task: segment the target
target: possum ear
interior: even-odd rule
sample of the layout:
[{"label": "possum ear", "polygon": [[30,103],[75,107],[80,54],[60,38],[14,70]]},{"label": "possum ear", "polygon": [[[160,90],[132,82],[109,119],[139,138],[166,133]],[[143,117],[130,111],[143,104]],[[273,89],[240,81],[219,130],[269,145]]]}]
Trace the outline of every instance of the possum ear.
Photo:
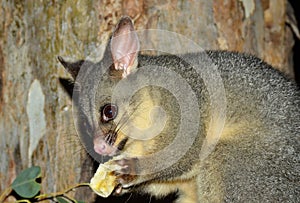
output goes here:
[{"label": "possum ear", "polygon": [[81,67],[85,62],[85,60],[81,60],[74,62],[68,62],[64,60],[61,56],[59,56],[57,57],[60,62],[69,73],[70,73],[74,80],[76,80],[76,78],[79,72]]},{"label": "possum ear", "polygon": [[113,33],[111,41],[111,51],[115,70],[123,70],[122,78],[123,77],[124,78],[128,75],[129,75],[132,70],[137,67],[137,55],[140,47],[139,40],[137,34],[134,30],[134,28],[132,20],[128,17],[125,17],[121,18],[114,32]]},{"label": "possum ear", "polygon": [[58,56],[57,58],[64,67],[71,75],[73,79],[74,80],[63,78],[59,78],[59,81],[60,83],[63,87],[70,97],[72,97],[72,95],[74,87],[74,83],[80,70],[84,63],[85,66],[90,66],[94,64],[90,61],[85,60],[81,60],[74,62],[68,62],[64,60],[61,56]]},{"label": "possum ear", "polygon": [[69,79],[63,78],[59,78],[59,82],[67,93],[68,93],[69,97],[72,98],[74,87],[74,81],[73,81]]}]

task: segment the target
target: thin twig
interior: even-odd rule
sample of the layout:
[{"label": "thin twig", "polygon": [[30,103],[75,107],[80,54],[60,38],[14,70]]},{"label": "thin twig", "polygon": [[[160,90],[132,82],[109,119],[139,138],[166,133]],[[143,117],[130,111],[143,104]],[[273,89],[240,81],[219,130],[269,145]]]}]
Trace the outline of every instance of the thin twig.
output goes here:
[{"label": "thin twig", "polygon": [[78,184],[77,184],[73,186],[68,188],[61,192],[57,192],[46,194],[42,194],[35,197],[38,201],[41,201],[46,199],[53,198],[60,196],[64,196],[69,197],[63,194],[65,194],[71,191],[76,188],[85,186],[89,186],[91,184],[87,183],[80,183]]},{"label": "thin twig", "polygon": [[7,188],[6,188],[0,196],[0,203],[3,202],[4,202],[4,201],[9,195],[12,191],[12,189],[13,188],[9,187]]}]

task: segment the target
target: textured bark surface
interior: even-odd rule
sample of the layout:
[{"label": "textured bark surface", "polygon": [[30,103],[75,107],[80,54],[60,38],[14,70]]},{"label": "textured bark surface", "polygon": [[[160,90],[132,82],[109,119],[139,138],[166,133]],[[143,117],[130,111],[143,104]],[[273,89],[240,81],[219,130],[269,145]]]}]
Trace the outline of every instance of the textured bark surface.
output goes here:
[{"label": "textured bark surface", "polygon": [[[71,102],[58,83],[58,77],[69,77],[57,60],[57,55],[66,56],[66,60],[84,58],[92,53],[98,45],[105,43],[121,15],[128,15],[135,20],[136,29],[146,29],[151,28],[169,30],[186,36],[205,49],[223,49],[241,51],[251,53],[256,55],[293,77],[292,47],[294,42],[292,31],[287,24],[286,1],[280,0],[217,0],[211,1],[201,0],[197,1],[171,0],[157,1],[144,0],[138,1],[134,0],[66,1],[61,0],[37,1],[33,0],[23,1],[16,1],[3,0],[0,4],[0,153],[0,191],[4,190],[21,170],[32,165],[40,165],[43,171],[43,191],[49,192],[61,190],[66,187],[83,180],[88,175],[80,176],[88,172],[92,167],[81,167],[85,163],[92,163],[87,161],[85,153],[77,138],[73,123]],[[76,196],[81,199],[86,199],[86,192],[81,192]],[[130,198],[129,202],[133,202],[134,198]]]}]

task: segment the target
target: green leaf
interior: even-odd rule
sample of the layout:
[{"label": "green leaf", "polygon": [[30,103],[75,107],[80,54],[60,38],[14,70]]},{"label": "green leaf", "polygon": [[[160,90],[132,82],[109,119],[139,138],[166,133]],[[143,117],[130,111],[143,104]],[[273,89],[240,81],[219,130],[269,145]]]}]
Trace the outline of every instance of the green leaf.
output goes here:
[{"label": "green leaf", "polygon": [[[63,196],[59,196],[55,198],[58,203],[68,203],[72,201],[69,201],[69,199]],[[75,199],[71,202],[80,203],[86,203],[84,201],[76,200]]]},{"label": "green leaf", "polygon": [[66,198],[60,197],[56,197],[57,202],[62,203],[68,203],[70,202],[65,199]]},{"label": "green leaf", "polygon": [[23,170],[16,178],[12,184],[12,189],[19,195],[24,198],[31,198],[37,195],[41,188],[41,186],[40,184],[36,182],[36,179],[41,177],[41,168],[38,166],[33,166],[33,167]]}]

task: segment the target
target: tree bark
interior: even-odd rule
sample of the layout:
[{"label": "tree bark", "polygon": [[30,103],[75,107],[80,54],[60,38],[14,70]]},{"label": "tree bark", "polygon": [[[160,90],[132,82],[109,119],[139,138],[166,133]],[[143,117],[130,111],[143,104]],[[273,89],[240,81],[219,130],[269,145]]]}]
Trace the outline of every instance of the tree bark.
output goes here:
[{"label": "tree bark", "polygon": [[[294,41],[292,31],[286,22],[288,17],[286,0],[216,0],[212,1],[200,0],[185,1],[181,0],[157,1],[144,0],[138,1],[133,0],[67,1],[60,0],[38,1],[33,0],[23,1],[16,1],[3,0],[0,7],[0,137],[1,162],[0,167],[0,192],[7,188],[19,172],[23,169],[33,165],[40,165],[43,171],[42,178],[43,192],[59,191],[84,179],[82,174],[93,169],[81,165],[86,162],[86,154],[77,137],[73,122],[71,101],[58,83],[58,77],[70,77],[64,70],[57,60],[58,54],[72,60],[84,58],[92,53],[98,45],[106,43],[118,20],[123,15],[128,15],[134,19],[136,29],[160,29],[172,31],[186,36],[205,49],[223,49],[251,53],[263,59],[288,75],[293,78],[292,48]],[[81,193],[76,197],[86,200],[90,198],[85,193]],[[130,198],[129,202],[134,202],[134,198]]]}]

